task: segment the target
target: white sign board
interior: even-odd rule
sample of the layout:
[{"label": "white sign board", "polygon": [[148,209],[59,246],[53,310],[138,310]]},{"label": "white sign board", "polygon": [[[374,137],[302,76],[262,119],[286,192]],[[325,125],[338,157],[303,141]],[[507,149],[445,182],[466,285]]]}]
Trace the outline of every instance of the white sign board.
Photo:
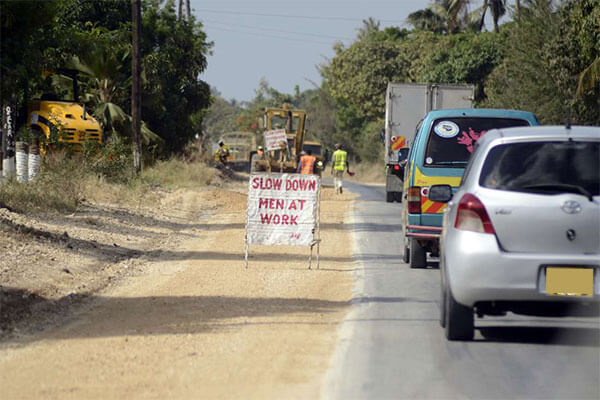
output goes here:
[{"label": "white sign board", "polygon": [[265,245],[313,245],[320,188],[320,179],[317,175],[295,174],[258,173],[250,175],[248,196],[246,233],[248,244]]},{"label": "white sign board", "polygon": [[287,142],[286,133],[285,129],[279,129],[275,130],[265,131],[264,136],[264,142],[266,151],[272,151],[281,149],[281,141],[285,142],[287,146]]}]

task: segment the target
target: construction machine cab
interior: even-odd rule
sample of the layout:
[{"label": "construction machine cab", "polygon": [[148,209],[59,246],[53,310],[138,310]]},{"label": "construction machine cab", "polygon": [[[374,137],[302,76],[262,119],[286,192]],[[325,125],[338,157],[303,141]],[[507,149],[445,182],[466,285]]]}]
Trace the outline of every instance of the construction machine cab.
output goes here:
[{"label": "construction machine cab", "polygon": [[305,110],[292,110],[289,104],[284,104],[282,108],[265,108],[263,116],[263,126],[266,131],[281,129],[285,129],[287,142],[287,160],[281,162],[281,152],[284,150],[277,150],[266,152],[265,156],[260,159],[252,161],[251,171],[290,172],[296,172],[300,154],[303,148],[305,134],[306,114]]},{"label": "construction machine cab", "polygon": [[67,143],[72,145],[73,150],[81,150],[83,143],[87,141],[102,143],[102,129],[100,123],[86,111],[85,104],[79,102],[78,71],[71,69],[59,69],[52,71],[44,71],[42,76],[47,78],[53,75],[58,75],[72,79],[72,99],[60,99],[56,93],[44,93],[37,99],[31,100],[28,105],[28,124],[32,130],[36,131],[47,142],[52,142],[52,134],[58,134],[58,142]]}]

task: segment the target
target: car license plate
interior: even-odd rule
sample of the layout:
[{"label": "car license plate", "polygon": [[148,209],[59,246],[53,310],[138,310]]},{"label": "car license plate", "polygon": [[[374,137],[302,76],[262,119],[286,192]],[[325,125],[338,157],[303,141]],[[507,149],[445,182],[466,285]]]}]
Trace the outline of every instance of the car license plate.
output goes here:
[{"label": "car license plate", "polygon": [[550,295],[561,296],[589,297],[593,296],[593,269],[589,268],[568,268],[546,267],[546,293]]}]

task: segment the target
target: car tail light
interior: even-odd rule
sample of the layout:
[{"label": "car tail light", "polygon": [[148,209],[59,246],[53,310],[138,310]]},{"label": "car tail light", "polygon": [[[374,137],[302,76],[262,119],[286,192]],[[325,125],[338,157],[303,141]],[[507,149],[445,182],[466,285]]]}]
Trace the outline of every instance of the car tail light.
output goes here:
[{"label": "car tail light", "polygon": [[467,193],[459,201],[456,219],[454,227],[457,229],[482,233],[488,233],[495,234],[494,228],[485,207],[477,197],[471,194]]},{"label": "car tail light", "polygon": [[408,189],[408,212],[411,214],[421,214],[421,188],[413,186]]},{"label": "car tail light", "polygon": [[394,165],[393,169],[397,171],[401,170],[400,169],[400,166],[396,164],[397,165]]}]

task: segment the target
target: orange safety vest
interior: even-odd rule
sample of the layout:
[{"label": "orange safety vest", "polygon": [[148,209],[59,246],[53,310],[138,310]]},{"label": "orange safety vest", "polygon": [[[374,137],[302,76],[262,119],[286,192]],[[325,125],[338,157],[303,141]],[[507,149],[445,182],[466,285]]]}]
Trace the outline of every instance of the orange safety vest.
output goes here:
[{"label": "orange safety vest", "polygon": [[311,155],[305,155],[301,157],[300,162],[300,173],[303,174],[313,174],[314,172],[314,166],[316,161],[316,157]]}]

